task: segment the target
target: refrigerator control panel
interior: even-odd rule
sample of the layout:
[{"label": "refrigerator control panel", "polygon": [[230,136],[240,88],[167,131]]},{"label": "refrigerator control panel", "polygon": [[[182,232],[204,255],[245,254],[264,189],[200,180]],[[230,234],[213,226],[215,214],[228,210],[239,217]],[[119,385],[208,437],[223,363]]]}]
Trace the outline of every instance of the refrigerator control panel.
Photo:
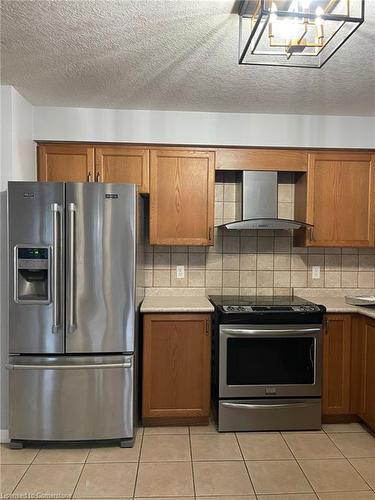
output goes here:
[{"label": "refrigerator control panel", "polygon": [[51,247],[47,246],[37,246],[18,245],[15,247],[14,262],[15,268],[14,276],[15,280],[14,287],[14,299],[16,303],[33,304],[47,304],[51,302],[50,292],[51,286]]}]

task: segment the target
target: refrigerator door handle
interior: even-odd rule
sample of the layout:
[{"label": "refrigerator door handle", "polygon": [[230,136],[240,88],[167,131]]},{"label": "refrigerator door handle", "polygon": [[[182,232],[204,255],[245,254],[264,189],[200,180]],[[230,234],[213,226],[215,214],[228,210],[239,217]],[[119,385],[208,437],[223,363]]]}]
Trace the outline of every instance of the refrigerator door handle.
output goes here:
[{"label": "refrigerator door handle", "polygon": [[12,370],[18,369],[23,370],[31,369],[36,370],[53,370],[90,369],[131,368],[132,364],[131,360],[123,363],[112,363],[90,364],[72,364],[60,365],[26,364],[7,364],[5,369]]},{"label": "refrigerator door handle", "polygon": [[76,205],[73,203],[69,203],[68,207],[69,217],[69,286],[69,311],[68,332],[72,333],[76,330],[75,319],[75,298],[74,294],[75,278],[75,219]]},{"label": "refrigerator door handle", "polygon": [[53,310],[52,333],[58,333],[61,325],[61,265],[62,260],[61,256],[62,248],[62,207],[57,203],[52,203],[51,207],[53,219],[53,247],[52,284],[52,306]]}]

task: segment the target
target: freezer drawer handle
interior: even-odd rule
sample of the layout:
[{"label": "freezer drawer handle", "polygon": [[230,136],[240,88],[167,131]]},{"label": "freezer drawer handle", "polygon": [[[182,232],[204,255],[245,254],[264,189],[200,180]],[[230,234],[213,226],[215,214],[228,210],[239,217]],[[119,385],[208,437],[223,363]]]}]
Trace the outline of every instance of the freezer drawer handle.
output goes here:
[{"label": "freezer drawer handle", "polygon": [[60,307],[61,299],[60,293],[61,287],[61,258],[62,244],[61,237],[62,225],[61,217],[62,207],[56,203],[52,203],[51,207],[53,218],[53,259],[52,294],[53,319],[52,326],[52,333],[58,333],[61,325]]},{"label": "freezer drawer handle", "polygon": [[74,203],[69,203],[68,207],[69,215],[69,238],[70,242],[69,255],[69,315],[68,332],[72,333],[76,330],[74,309],[75,305],[74,295],[75,275],[75,258],[74,254],[75,250],[75,215],[76,207]]},{"label": "freezer drawer handle", "polygon": [[9,370],[21,369],[22,370],[30,369],[37,370],[46,370],[81,369],[96,369],[131,368],[133,362],[129,361],[124,363],[100,364],[93,364],[71,365],[44,365],[22,364],[7,364],[6,367]]},{"label": "freezer drawer handle", "polygon": [[221,403],[224,407],[248,410],[253,409],[263,409],[286,408],[305,408],[315,406],[314,404],[302,402],[292,403],[276,404],[272,403],[264,404],[255,404],[235,403],[231,403]]}]

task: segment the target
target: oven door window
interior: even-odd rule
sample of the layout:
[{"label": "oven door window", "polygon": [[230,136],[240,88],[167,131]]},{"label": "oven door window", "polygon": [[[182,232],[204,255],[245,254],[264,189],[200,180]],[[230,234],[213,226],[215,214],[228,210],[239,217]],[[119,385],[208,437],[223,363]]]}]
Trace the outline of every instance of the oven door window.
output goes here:
[{"label": "oven door window", "polygon": [[227,385],[270,385],[313,384],[315,379],[314,374],[315,339],[311,337],[303,337],[285,338],[227,338]]}]

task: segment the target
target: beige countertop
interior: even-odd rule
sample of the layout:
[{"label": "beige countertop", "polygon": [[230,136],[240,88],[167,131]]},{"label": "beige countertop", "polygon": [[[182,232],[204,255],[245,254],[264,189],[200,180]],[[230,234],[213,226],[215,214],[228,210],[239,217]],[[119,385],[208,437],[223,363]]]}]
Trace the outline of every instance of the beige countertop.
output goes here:
[{"label": "beige countertop", "polygon": [[183,313],[209,313],[214,311],[214,308],[210,301],[204,296],[194,295],[191,296],[183,295],[175,296],[146,296],[144,299],[140,309],[141,313],[170,313],[174,312]]},{"label": "beige countertop", "polygon": [[[348,304],[345,301],[345,297],[341,296],[332,296],[322,295],[316,294],[318,295],[309,295],[306,299],[317,304],[325,305],[328,313],[355,313],[362,314],[371,318],[375,318],[375,308],[361,307]],[[302,294],[298,296],[304,296]]]}]

